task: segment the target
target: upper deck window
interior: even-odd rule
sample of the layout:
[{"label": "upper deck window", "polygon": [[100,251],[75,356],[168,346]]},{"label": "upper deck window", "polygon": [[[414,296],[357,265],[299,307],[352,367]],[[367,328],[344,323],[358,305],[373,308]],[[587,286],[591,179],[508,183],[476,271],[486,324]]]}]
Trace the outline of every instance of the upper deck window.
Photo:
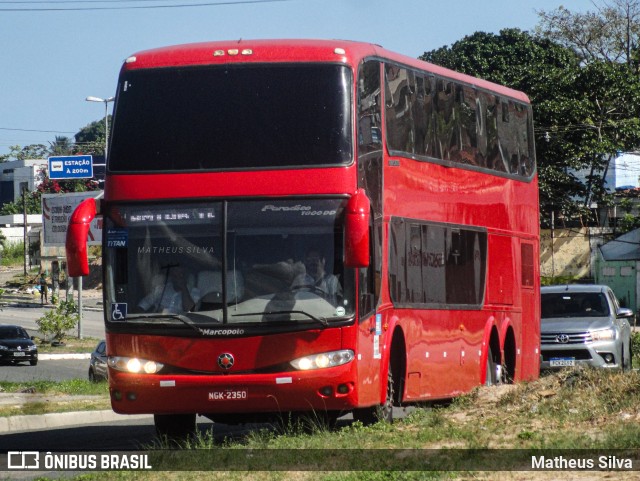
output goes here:
[{"label": "upper deck window", "polygon": [[532,111],[530,106],[463,83],[389,63],[385,65],[386,129],[387,146],[391,154],[421,160],[438,162],[447,165],[481,171],[528,181],[535,173],[535,151],[533,139]]},{"label": "upper deck window", "polygon": [[352,158],[351,98],[352,73],[347,66],[328,64],[261,64],[261,65],[186,67],[126,71],[121,75],[114,119],[114,127],[108,167],[111,172],[138,171],[166,171],[304,167],[348,164]]}]

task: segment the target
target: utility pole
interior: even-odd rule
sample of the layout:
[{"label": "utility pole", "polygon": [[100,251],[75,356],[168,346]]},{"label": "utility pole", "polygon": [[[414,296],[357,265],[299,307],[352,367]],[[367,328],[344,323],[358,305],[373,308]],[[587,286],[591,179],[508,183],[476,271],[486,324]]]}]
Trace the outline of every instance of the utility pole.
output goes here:
[{"label": "utility pole", "polygon": [[29,258],[28,243],[28,232],[27,215],[26,198],[27,186],[23,184],[22,189],[23,215],[23,231],[24,253],[24,275],[26,278],[28,271],[28,262]]}]

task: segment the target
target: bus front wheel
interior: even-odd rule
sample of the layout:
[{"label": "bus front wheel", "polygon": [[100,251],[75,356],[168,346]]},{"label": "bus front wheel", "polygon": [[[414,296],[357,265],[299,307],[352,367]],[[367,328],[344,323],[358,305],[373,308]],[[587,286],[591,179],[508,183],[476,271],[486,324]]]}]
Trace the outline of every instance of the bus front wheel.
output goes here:
[{"label": "bus front wheel", "polygon": [[176,440],[185,439],[195,432],[196,428],[196,414],[171,414],[167,415],[161,414],[154,414],[154,421],[157,435],[160,437],[165,437],[171,440]]},{"label": "bus front wheel", "polygon": [[353,413],[354,420],[359,421],[365,425],[370,425],[379,422],[393,423],[393,410],[395,386],[391,363],[390,363],[388,371],[386,396],[383,404],[367,408],[363,408],[354,410]]}]

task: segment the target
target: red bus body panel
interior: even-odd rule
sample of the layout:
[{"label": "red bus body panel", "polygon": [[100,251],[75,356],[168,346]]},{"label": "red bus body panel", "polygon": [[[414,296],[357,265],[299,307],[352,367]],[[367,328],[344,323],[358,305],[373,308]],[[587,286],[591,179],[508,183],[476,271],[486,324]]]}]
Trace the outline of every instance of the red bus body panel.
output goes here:
[{"label": "red bus body panel", "polygon": [[[392,338],[401,335],[406,348],[403,400],[410,401],[449,398],[484,383],[488,350],[492,335],[497,335],[500,353],[511,338],[515,344],[515,381],[537,378],[539,369],[539,287],[521,285],[520,244],[532,244],[536,284],[539,273],[537,262],[539,241],[537,177],[528,182],[389,155],[385,149],[383,160],[383,193],[382,266],[379,301],[374,315],[345,327],[264,336],[215,339],[168,337],[107,332],[108,355],[147,358],[199,374],[134,375],[110,369],[109,379],[114,411],[122,413],[236,413],[301,411],[311,409],[344,410],[375,405],[384,401]],[[395,308],[392,302],[388,286],[389,224],[392,216],[486,228],[488,239],[487,281],[483,307],[473,310]],[[217,172],[125,175],[108,173],[104,202],[231,198],[236,197],[280,197],[312,195],[354,195],[358,188],[357,162],[344,167]],[[452,78],[527,103],[526,94],[390,52],[374,45],[342,41],[286,40],[240,41],[172,46],[138,53],[126,61],[122,69],[136,69],[248,62],[336,62],[350,65],[355,73],[364,58],[377,58]],[[353,349],[357,357],[352,362],[338,367],[304,372],[294,370],[254,373],[270,366],[285,365],[296,357],[339,349]],[[230,352],[237,360],[231,375],[224,372],[215,364],[219,354]],[[233,390],[246,392],[246,399],[216,399],[217,393]],[[340,395],[335,390],[340,384],[348,386],[348,392]],[[332,387],[332,396],[319,393],[326,386]],[[119,401],[112,396],[117,391],[123,396]]]}]

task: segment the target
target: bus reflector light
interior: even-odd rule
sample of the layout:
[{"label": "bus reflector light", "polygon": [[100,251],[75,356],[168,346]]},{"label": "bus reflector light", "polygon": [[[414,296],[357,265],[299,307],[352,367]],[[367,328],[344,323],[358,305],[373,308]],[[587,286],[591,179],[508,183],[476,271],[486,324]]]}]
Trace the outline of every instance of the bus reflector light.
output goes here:
[{"label": "bus reflector light", "polygon": [[339,350],[307,356],[293,360],[290,364],[296,369],[303,370],[319,369],[338,366],[348,363],[354,359],[354,352],[351,350]]}]

